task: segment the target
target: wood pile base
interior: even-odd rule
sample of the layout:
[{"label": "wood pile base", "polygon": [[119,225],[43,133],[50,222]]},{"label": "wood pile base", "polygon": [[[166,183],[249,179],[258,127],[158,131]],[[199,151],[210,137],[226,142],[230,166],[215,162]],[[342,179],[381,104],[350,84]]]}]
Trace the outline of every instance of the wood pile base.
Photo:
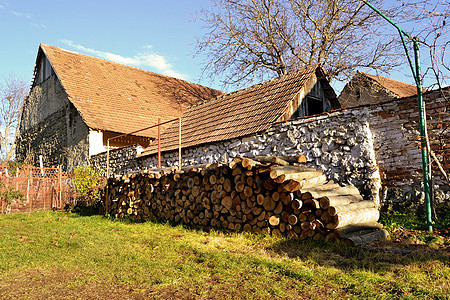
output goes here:
[{"label": "wood pile base", "polygon": [[373,201],[363,200],[358,190],[352,186],[341,186],[327,179],[321,172],[300,164],[305,158],[301,157],[259,157],[254,160],[246,158],[235,158],[232,162],[225,164],[209,164],[186,167],[181,170],[171,169],[148,170],[109,180],[103,193],[108,213],[119,218],[127,216],[135,220],[169,220],[174,222],[207,228],[221,228],[231,230],[270,234],[290,238],[335,240],[346,239],[357,245],[385,237],[385,232],[370,235],[361,240],[348,235],[369,228],[376,231],[381,229],[377,222],[380,214]]}]

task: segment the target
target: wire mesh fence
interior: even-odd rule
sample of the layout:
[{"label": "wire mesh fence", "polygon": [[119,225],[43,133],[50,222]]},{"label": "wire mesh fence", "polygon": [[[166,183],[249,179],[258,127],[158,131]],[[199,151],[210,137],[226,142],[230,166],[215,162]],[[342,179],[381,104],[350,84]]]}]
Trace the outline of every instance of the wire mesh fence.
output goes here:
[{"label": "wire mesh fence", "polygon": [[74,194],[71,182],[71,173],[66,172],[59,168],[20,167],[12,169],[7,166],[0,166],[0,182],[5,183],[1,190],[2,194],[9,188],[19,191],[23,194],[23,199],[13,199],[10,202],[3,198],[0,199],[2,214],[9,213],[18,213],[31,212],[39,210],[55,210],[64,208],[68,204],[74,204]]}]

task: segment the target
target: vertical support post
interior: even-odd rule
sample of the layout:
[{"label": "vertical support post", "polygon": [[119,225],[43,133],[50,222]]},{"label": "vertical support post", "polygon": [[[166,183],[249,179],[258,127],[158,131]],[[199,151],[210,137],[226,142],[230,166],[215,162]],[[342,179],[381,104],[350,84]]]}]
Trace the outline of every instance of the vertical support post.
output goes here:
[{"label": "vertical support post", "polygon": [[158,168],[161,168],[161,143],[160,126],[161,120],[162,119],[158,118]]},{"label": "vertical support post", "polygon": [[106,177],[109,178],[109,168],[110,152],[110,141],[108,137],[107,142],[107,152],[106,169]]},{"label": "vertical support post", "polygon": [[59,188],[58,199],[58,203],[57,207],[58,209],[62,208],[62,168],[63,167],[59,166],[58,173]]},{"label": "vertical support post", "polygon": [[[423,100],[422,87],[420,64],[418,40],[407,33],[375,7],[367,0],[363,0],[363,2],[376,12],[395,27],[396,27],[399,32],[410,67],[417,86],[417,94],[419,110],[419,121],[421,144],[422,161],[425,204],[427,224],[427,228],[429,232],[432,232],[431,205],[431,198],[430,179],[428,171],[429,170],[428,155],[427,131],[425,108]],[[415,66],[413,66],[403,35],[409,38],[413,41],[413,45],[415,57]]]},{"label": "vertical support post", "polygon": [[181,162],[182,164],[181,157],[181,141],[182,125],[182,121],[180,116],[179,118],[179,170],[181,170]]},{"label": "vertical support post", "polygon": [[109,172],[109,159],[110,141],[108,137],[107,142],[107,163],[106,182],[106,186],[105,205],[105,213],[108,214],[109,210]]},{"label": "vertical support post", "polygon": [[16,190],[19,190],[19,169],[20,168],[16,167]]},{"label": "vertical support post", "polygon": [[26,197],[26,201],[29,202],[29,195],[30,181],[29,174],[26,174],[30,172],[28,172],[27,171],[25,175],[27,179],[27,188]]},{"label": "vertical support post", "polygon": [[43,161],[43,156],[41,155],[39,155],[40,168],[42,177],[44,177]]},{"label": "vertical support post", "polygon": [[418,42],[414,38],[413,43],[415,58],[415,67],[416,75],[415,73],[417,87],[419,114],[420,137],[421,143],[422,164],[423,172],[423,179],[425,198],[425,204],[427,224],[427,228],[429,232],[433,232],[432,224],[430,185],[428,169],[429,168],[428,155],[427,143],[426,136],[426,120],[425,107],[423,99],[422,86],[419,51]]},{"label": "vertical support post", "polygon": [[[28,197],[28,193],[33,194],[33,182],[32,171],[32,167],[30,167],[29,170],[29,179],[28,183],[29,191],[27,188],[27,199]],[[32,206],[33,202],[32,199],[32,195],[31,196],[29,199],[30,208],[30,212],[32,212]],[[31,181],[31,186],[30,183],[30,179]]]}]

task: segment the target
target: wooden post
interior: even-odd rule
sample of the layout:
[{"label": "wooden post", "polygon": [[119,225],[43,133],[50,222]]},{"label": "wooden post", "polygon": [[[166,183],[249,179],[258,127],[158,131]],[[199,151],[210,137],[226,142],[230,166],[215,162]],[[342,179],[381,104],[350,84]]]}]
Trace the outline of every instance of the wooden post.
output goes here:
[{"label": "wooden post", "polygon": [[59,209],[62,208],[62,170],[61,166],[59,166],[58,173],[59,189],[59,193],[58,197],[59,203],[58,207]]},{"label": "wooden post", "polygon": [[179,117],[179,170],[181,170],[181,142],[182,124],[181,117]]},{"label": "wooden post", "polygon": [[161,121],[159,117],[158,119],[158,168],[161,168],[161,142],[160,129],[160,125]]},{"label": "wooden post", "polygon": [[106,214],[107,214],[109,210],[109,187],[108,183],[109,179],[109,154],[110,142],[108,138],[107,141],[107,168],[106,181],[107,179],[106,186],[105,206]]},{"label": "wooden post", "polygon": [[[33,182],[32,181],[33,180],[32,177],[32,167],[30,167],[29,170],[28,189],[27,187],[27,200],[29,196],[29,192],[31,192],[32,195],[32,190],[33,190],[32,187]],[[32,212],[32,196],[29,199],[30,208],[30,212]],[[30,184],[30,179],[31,180],[31,187]]]},{"label": "wooden post", "polygon": [[107,142],[107,154],[106,169],[107,169],[106,176],[108,179],[109,175],[109,163],[110,155],[109,157],[110,146],[110,142],[108,137]]},{"label": "wooden post", "polygon": [[41,155],[39,155],[40,167],[42,177],[44,177],[43,161],[43,156]]},{"label": "wooden post", "polygon": [[19,190],[19,169],[20,168],[16,167],[16,190]]}]

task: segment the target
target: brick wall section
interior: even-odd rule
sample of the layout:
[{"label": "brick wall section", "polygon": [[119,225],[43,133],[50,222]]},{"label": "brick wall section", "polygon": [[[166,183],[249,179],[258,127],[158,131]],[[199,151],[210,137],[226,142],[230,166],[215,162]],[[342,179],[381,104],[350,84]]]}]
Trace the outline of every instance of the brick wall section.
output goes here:
[{"label": "brick wall section", "polygon": [[[422,178],[422,161],[420,147],[419,118],[417,96],[392,101],[376,106],[369,106],[371,116],[370,127],[374,137],[374,147],[383,185],[388,198],[392,199],[400,196],[404,200],[416,201],[424,197],[420,194]],[[450,107],[448,100],[450,97],[449,88],[443,93],[439,91],[428,92],[424,96],[426,107],[428,132],[431,148],[436,154],[447,174],[450,174],[450,167],[449,163],[450,157],[450,115],[449,111]],[[450,187],[437,167],[437,163],[433,163],[433,182],[439,194],[438,201],[444,200],[449,201]]]}]

